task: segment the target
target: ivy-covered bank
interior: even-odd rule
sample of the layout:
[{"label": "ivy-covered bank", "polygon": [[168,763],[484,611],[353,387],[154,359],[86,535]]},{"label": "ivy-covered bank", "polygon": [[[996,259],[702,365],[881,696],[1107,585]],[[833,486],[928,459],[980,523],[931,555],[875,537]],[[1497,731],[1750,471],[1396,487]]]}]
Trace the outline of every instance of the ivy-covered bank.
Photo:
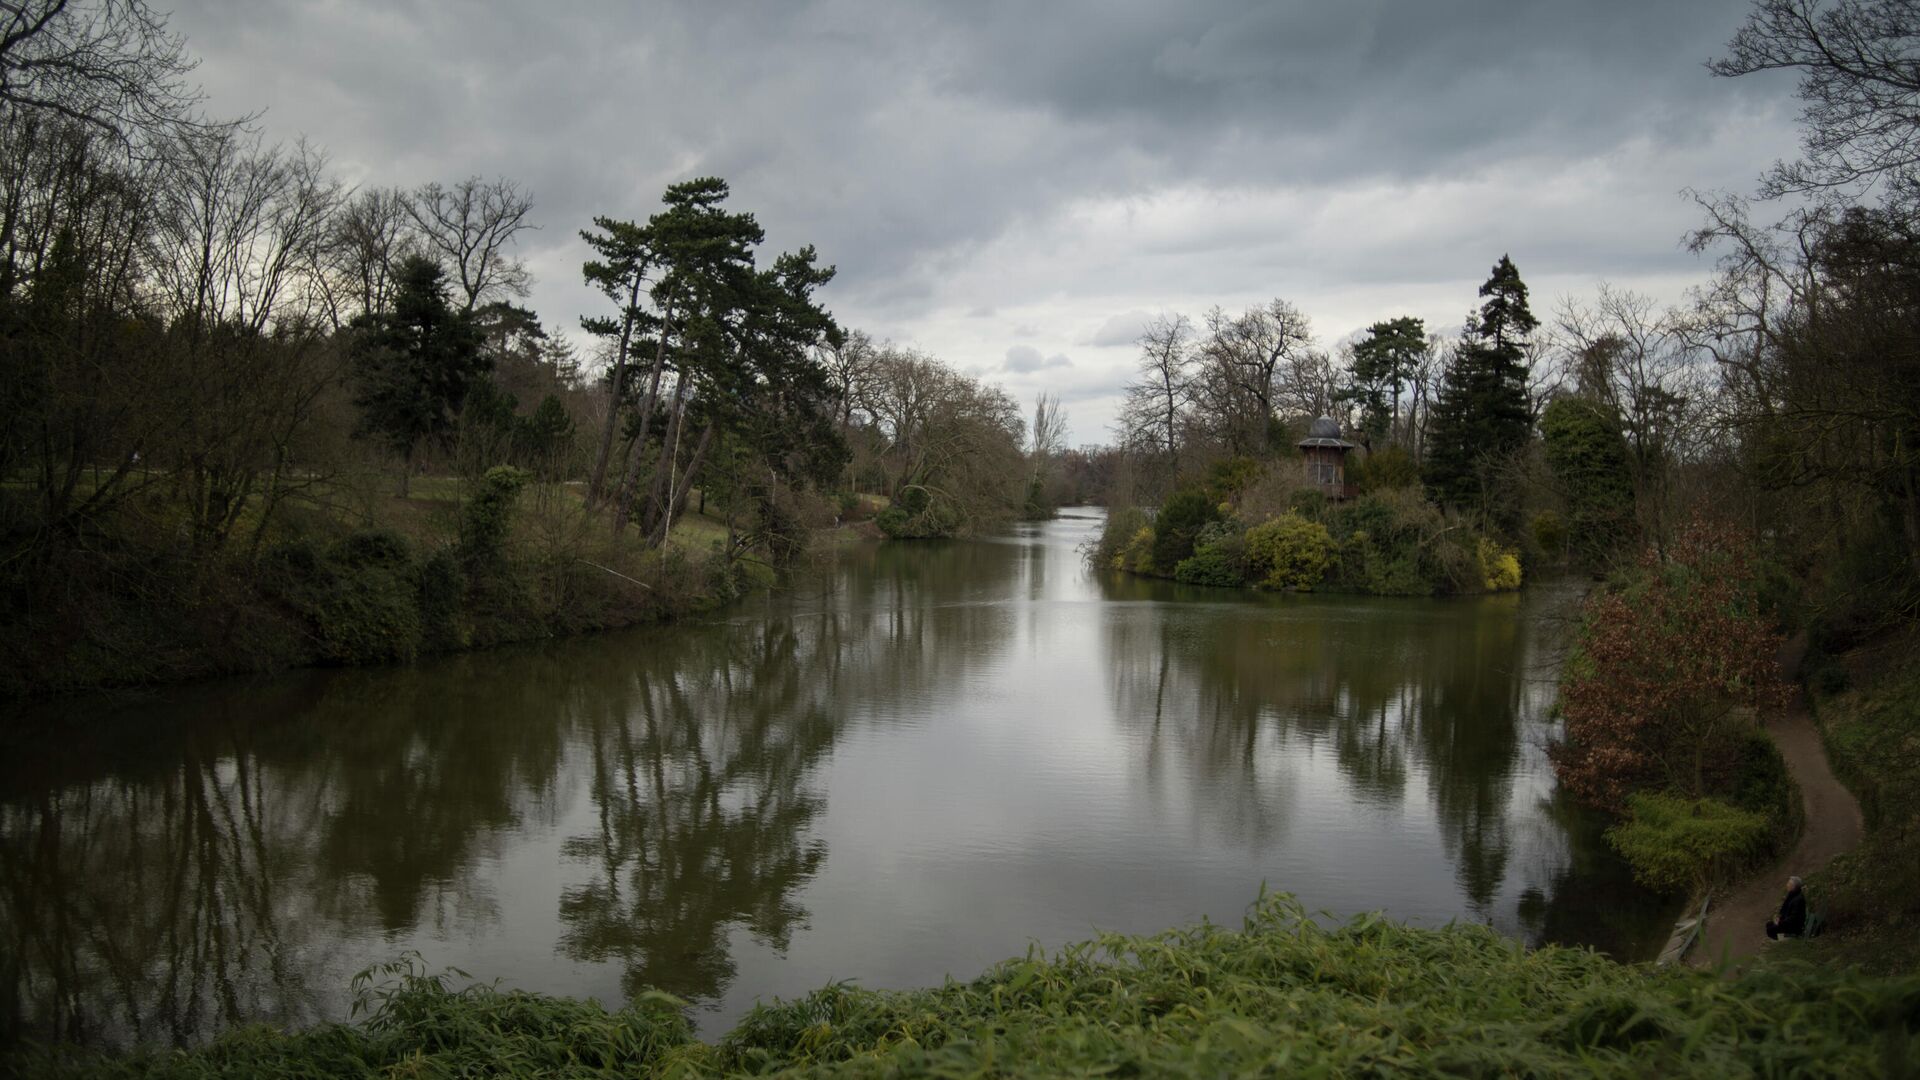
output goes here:
[{"label": "ivy-covered bank", "polygon": [[1323,590],[1405,596],[1476,593],[1517,589],[1523,580],[1519,554],[1427,501],[1416,488],[1397,486],[1337,502],[1310,488],[1287,492],[1277,500],[1260,499],[1256,491],[1236,500],[1199,487],[1172,494],[1153,514],[1137,508],[1116,509],[1110,515],[1094,556],[1098,565],[1132,573],[1171,578],[1189,584],[1281,590]]},{"label": "ivy-covered bank", "polygon": [[1550,947],[1531,951],[1479,925],[1415,930],[1373,915],[1324,928],[1286,896],[1260,899],[1239,930],[1205,924],[1150,937],[1111,936],[1002,963],[974,980],[901,993],[834,984],[797,1000],[760,1006],[716,1044],[697,1042],[676,1000],[652,993],[621,1007],[452,983],[404,963],[361,977],[362,1022],[287,1034],[259,1028],[234,1032],[201,1049],[116,1056],[38,1052],[11,1062],[29,1075],[53,1077],[574,1076],[869,1076],[1252,1075],[1775,1076],[1893,1076],[1920,1060],[1920,977],[1882,978],[1782,966],[1732,982],[1710,974],[1622,965],[1585,950]]}]

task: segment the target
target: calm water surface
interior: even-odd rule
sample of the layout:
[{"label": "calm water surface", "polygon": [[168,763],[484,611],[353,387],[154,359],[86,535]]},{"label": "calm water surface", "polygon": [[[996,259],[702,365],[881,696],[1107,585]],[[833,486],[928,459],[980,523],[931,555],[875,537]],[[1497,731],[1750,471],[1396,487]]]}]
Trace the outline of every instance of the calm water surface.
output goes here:
[{"label": "calm water surface", "polygon": [[985,540],[843,550],[789,592],[737,606],[704,621],[377,670],[322,672],[186,687],[143,698],[69,699],[17,719],[0,769],[0,1036],[195,1043],[244,1020],[296,1025],[344,1016],[352,973],[408,951],[510,986],[617,1001],[652,985],[690,999],[708,1037],[727,1029],[756,999],[799,995],[835,979],[898,988],[969,976],[1036,941],[1051,947],[1102,930],[1150,932],[1203,917],[1235,922],[1264,883],[1338,915],[1379,908],[1418,923],[1476,920],[1531,942],[1578,942],[1639,959],[1662,937],[1664,908],[1631,886],[1590,820],[1557,797],[1543,748],[1555,730],[1546,716],[1574,597],[1562,589],[1452,602],[1256,595],[1090,573],[1075,549],[1099,527],[1097,510]]}]

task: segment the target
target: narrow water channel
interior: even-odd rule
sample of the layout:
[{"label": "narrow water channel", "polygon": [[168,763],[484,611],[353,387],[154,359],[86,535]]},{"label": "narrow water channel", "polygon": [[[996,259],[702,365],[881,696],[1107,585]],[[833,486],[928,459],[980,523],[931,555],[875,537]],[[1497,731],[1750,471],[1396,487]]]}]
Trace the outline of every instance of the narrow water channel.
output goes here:
[{"label": "narrow water channel", "polygon": [[1633,887],[1590,819],[1556,795],[1546,756],[1554,683],[1575,601],[1568,589],[1449,601],[1242,594],[1092,573],[1077,550],[1099,527],[1098,510],[1075,511],[986,540],[842,549],[789,590],[689,623],[373,670],[303,672],[124,696],[65,699],[12,718],[0,761],[0,1037],[192,1044],[245,1021],[296,1025],[345,1016],[352,974],[407,952],[515,987],[616,1001],[651,985],[691,1000],[704,1035],[727,1029],[758,998],[799,995],[835,979],[896,988],[973,975],[1000,958],[1110,930],[1150,932],[1204,917],[1234,923],[1264,884],[1338,916],[1376,908],[1425,925],[1471,919],[1533,943],[1566,941],[1642,959],[1665,933],[1663,906]]}]

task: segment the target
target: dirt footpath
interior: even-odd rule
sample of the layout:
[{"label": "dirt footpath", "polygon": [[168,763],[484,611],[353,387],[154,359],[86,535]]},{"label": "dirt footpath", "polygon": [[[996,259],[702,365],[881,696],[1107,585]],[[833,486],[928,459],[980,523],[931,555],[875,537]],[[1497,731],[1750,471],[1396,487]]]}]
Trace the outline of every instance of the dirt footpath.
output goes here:
[{"label": "dirt footpath", "polygon": [[[1765,724],[1801,793],[1805,818],[1804,831],[1790,854],[1776,866],[1748,880],[1726,895],[1715,897],[1704,932],[1688,962],[1705,968],[1752,956],[1764,948],[1764,923],[1777,912],[1788,875],[1805,877],[1858,844],[1864,832],[1861,811],[1853,795],[1833,776],[1818,732],[1802,700]],[[1815,908],[1820,898],[1811,896]]]}]

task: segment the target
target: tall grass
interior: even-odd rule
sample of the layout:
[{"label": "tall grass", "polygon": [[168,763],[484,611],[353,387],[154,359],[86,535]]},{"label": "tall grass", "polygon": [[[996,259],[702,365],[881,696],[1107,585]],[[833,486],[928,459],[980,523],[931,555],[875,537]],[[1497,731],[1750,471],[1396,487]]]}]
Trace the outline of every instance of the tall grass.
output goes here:
[{"label": "tall grass", "polygon": [[1730,982],[1706,973],[1623,966],[1588,951],[1552,947],[1531,951],[1483,926],[1412,929],[1373,915],[1323,927],[1287,896],[1262,896],[1238,930],[1206,923],[1153,936],[1104,935],[1046,956],[1034,950],[968,981],[901,993],[835,984],[796,1000],[758,1007],[716,1045],[695,1042],[673,998],[652,994],[619,1009],[480,986],[460,988],[407,962],[367,976],[360,989],[366,1022],[287,1035],[254,1029],[232,1034],[201,1050],[116,1057],[41,1057],[30,1063],[44,1075],[151,1077],[386,1075],[425,1076],[1040,1076],[1081,1075],[1854,1076],[1892,1075],[1920,1061],[1920,978],[1884,979],[1785,966]]}]

